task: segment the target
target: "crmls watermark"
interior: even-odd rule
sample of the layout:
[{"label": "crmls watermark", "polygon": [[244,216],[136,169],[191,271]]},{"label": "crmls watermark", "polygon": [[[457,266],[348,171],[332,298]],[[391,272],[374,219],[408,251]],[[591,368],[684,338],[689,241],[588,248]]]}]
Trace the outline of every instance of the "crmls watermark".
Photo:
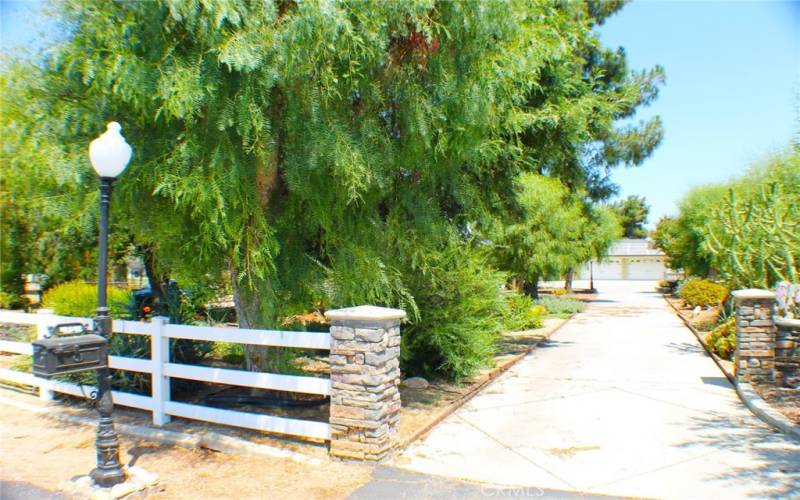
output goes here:
[{"label": "crmls watermark", "polygon": [[542,497],[546,494],[541,488],[535,487],[512,487],[508,488],[502,487],[497,487],[481,486],[481,494],[486,497],[507,498],[538,498]]}]

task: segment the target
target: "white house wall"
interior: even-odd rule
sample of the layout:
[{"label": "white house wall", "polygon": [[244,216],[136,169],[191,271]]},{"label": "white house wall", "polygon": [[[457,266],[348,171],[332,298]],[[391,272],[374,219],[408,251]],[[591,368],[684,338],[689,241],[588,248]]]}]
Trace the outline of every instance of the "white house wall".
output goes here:
[{"label": "white house wall", "polygon": [[[666,276],[667,268],[664,262],[664,257],[660,256],[616,256],[605,259],[602,263],[593,262],[591,266],[594,279],[599,280],[663,280]],[[590,279],[590,265],[586,265],[579,273],[578,279],[586,280]]]}]

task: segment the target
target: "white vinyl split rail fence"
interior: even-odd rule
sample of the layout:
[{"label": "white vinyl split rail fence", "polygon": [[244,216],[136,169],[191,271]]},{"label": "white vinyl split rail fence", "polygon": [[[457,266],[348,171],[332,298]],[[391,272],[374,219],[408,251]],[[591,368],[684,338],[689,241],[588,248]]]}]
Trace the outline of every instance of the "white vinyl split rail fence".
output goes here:
[{"label": "white vinyl split rail fence", "polygon": [[[255,372],[174,363],[170,361],[169,339],[180,339],[297,348],[330,349],[331,337],[329,333],[261,330],[177,325],[170,325],[162,318],[155,318],[150,322],[113,320],[114,333],[149,336],[151,343],[151,360],[111,355],[109,359],[110,368],[152,374],[152,396],[145,396],[112,390],[114,404],[151,411],[154,425],[162,426],[173,416],[257,430],[328,440],[331,434],[329,422],[319,422],[215,408],[173,401],[170,392],[170,377],[215,383],[329,396],[331,389],[330,378],[323,378]],[[42,398],[51,399],[53,391],[79,397],[88,397],[96,388],[39,378],[29,373],[0,368],[0,380],[38,387]],[[39,338],[43,337],[49,327],[59,323],[78,322],[91,326],[92,319],[60,316],[45,313],[31,314],[0,310],[0,323],[37,325]],[[31,355],[32,351],[31,343],[0,340],[0,352]]]}]

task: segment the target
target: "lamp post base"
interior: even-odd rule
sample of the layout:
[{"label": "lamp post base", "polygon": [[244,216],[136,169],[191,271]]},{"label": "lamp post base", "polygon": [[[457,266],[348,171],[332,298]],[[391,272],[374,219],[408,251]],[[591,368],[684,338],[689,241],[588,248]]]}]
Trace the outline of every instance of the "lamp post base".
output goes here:
[{"label": "lamp post base", "polygon": [[97,457],[97,467],[90,474],[96,485],[103,487],[110,487],[125,481],[125,475],[119,461],[119,439],[112,420],[113,403],[108,385],[108,374],[106,369],[104,373],[100,374],[101,380],[99,385],[104,389],[98,403],[98,411],[100,415],[95,442]]},{"label": "lamp post base", "polygon": [[98,486],[105,488],[109,488],[121,483],[125,482],[125,476],[121,469],[117,471],[102,470],[98,469],[93,469],[90,474],[92,481]]}]

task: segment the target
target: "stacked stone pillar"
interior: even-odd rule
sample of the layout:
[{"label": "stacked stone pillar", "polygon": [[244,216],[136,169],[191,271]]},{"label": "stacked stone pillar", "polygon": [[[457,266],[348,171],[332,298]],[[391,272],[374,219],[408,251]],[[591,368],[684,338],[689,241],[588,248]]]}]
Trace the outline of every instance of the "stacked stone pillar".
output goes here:
[{"label": "stacked stone pillar", "polygon": [[772,382],[774,378],[775,358],[775,326],[773,320],[773,310],[775,302],[775,293],[766,290],[746,289],[733,292],[734,302],[736,310],[736,347],[735,358],[736,378],[737,382],[749,383],[753,382],[762,383]]},{"label": "stacked stone pillar", "polygon": [[800,387],[800,319],[795,319],[775,318],[776,326],[775,359],[775,381],[777,386],[782,387]]},{"label": "stacked stone pillar", "polygon": [[400,323],[405,317],[405,312],[401,310],[369,306],[361,306],[351,308],[327,311],[326,316],[330,323],[331,343],[330,357],[331,381],[331,397],[330,414],[331,434],[330,455],[337,458],[381,461],[389,457],[395,445],[401,406],[399,388]]}]

